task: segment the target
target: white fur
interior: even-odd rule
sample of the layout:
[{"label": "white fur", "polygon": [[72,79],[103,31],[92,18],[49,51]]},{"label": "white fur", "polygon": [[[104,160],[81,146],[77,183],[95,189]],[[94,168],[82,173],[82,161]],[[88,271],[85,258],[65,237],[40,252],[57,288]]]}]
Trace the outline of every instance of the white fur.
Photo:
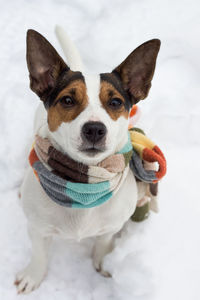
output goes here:
[{"label": "white fur", "polygon": [[[22,271],[17,274],[17,288],[19,292],[27,293],[39,286],[46,273],[47,265],[47,255],[48,249],[52,236],[60,236],[61,238],[72,239],[79,241],[84,238],[91,237],[97,237],[96,245],[93,252],[93,262],[95,267],[105,276],[110,275],[103,268],[102,262],[104,257],[112,248],[113,235],[119,231],[134,212],[138,197],[138,190],[135,179],[131,171],[127,167],[127,175],[123,185],[116,195],[102,205],[88,209],[76,209],[60,206],[52,201],[44,191],[35,176],[30,166],[24,180],[21,191],[23,208],[28,221],[30,236],[33,245],[32,249],[33,253],[32,258],[28,266]],[[85,110],[74,120],[68,123],[62,123],[55,132],[51,132],[48,127],[47,120],[47,112],[41,103],[36,113],[34,130],[34,134],[39,134],[44,137],[48,137],[55,147],[69,154],[73,159],[84,162],[86,164],[95,164],[111,154],[119,150],[127,142],[127,120],[122,117],[115,121],[113,121],[101,105],[99,98],[100,78],[96,75],[91,76],[84,74],[87,88],[87,92],[89,103]],[[108,132],[106,140],[106,151],[92,158],[80,152],[78,148],[81,139],[80,132],[83,124],[90,120],[104,122]],[[143,191],[139,197],[143,197]]]},{"label": "white fur", "polygon": [[55,29],[56,35],[61,45],[66,58],[67,58],[67,63],[71,70],[76,71],[84,71],[84,67],[80,56],[78,51],[74,44],[70,39],[62,27],[57,25]]}]

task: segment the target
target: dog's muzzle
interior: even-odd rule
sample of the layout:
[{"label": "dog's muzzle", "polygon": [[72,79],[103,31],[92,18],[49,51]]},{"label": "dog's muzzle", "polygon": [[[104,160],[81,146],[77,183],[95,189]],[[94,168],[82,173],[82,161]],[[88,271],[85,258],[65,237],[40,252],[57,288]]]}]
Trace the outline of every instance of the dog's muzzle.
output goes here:
[{"label": "dog's muzzle", "polygon": [[82,128],[82,134],[85,139],[89,142],[93,144],[93,145],[101,141],[105,136],[107,132],[107,130],[104,124],[100,122],[88,122],[84,124]]},{"label": "dog's muzzle", "polygon": [[84,124],[81,131],[82,143],[80,150],[88,153],[89,154],[96,154],[105,150],[105,143],[107,131],[106,126],[103,124],[104,123],[91,121]]}]

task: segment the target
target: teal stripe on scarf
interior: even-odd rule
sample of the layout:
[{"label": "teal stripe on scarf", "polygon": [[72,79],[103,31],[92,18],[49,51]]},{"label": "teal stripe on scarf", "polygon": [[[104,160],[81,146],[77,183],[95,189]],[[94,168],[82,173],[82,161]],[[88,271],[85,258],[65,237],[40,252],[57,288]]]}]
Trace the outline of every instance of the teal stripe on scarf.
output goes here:
[{"label": "teal stripe on scarf", "polygon": [[130,133],[128,131],[128,141],[127,142],[122,149],[118,152],[116,153],[120,154],[123,154],[128,152],[132,150],[133,149],[130,137]]},{"label": "teal stripe on scarf", "polygon": [[77,183],[68,181],[67,184],[67,189],[69,189],[73,191],[75,191],[79,193],[96,193],[104,191],[109,190],[110,186],[110,185],[109,181],[105,181],[97,183]]},{"label": "teal stripe on scarf", "polygon": [[114,193],[110,192],[108,193],[107,193],[103,196],[94,202],[89,203],[91,204],[84,205],[81,203],[73,202],[71,207],[76,208],[90,208],[101,205],[102,204],[111,198],[113,194]]},{"label": "teal stripe on scarf", "polygon": [[110,196],[110,185],[109,181],[104,181],[104,182],[92,184],[75,183],[71,182],[67,182],[66,189],[66,195],[72,199],[74,200],[72,201],[78,202],[83,205],[89,205],[93,202],[100,201],[101,203],[101,199],[104,199],[104,196],[109,194]]}]

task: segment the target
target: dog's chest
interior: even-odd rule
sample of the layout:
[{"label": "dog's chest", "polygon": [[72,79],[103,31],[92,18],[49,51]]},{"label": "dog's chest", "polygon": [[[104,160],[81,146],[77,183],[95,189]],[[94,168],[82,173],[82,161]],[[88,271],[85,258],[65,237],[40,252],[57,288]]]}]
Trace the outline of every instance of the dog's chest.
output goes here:
[{"label": "dog's chest", "polygon": [[53,202],[46,194],[35,177],[31,168],[28,169],[22,189],[22,200],[24,209],[28,219],[32,225],[36,226],[44,235],[56,235],[65,238],[80,240],[84,238],[100,235],[110,232],[117,232],[134,212],[137,200],[137,188],[134,176],[130,170],[122,186],[115,196],[114,196],[107,202],[100,206],[88,209],[80,209],[63,207]]}]

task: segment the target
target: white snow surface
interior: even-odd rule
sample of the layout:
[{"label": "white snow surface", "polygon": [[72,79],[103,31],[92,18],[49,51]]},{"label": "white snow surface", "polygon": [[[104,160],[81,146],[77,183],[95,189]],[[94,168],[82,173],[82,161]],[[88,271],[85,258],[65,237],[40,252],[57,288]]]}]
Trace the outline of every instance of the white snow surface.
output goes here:
[{"label": "white snow surface", "polygon": [[[55,0],[23,0],[13,1],[0,1],[0,64],[1,68],[0,77],[0,249],[0,300],[22,299],[97,300],[101,299],[128,300],[176,300],[200,300],[200,275],[200,198],[198,189],[200,165],[199,155],[200,151],[200,88],[199,84],[200,64],[199,56],[200,50],[200,2],[193,0],[98,0]],[[56,24],[62,25],[76,43],[85,63],[92,72],[103,72],[110,71],[122,61],[134,48],[151,38],[160,38],[162,43],[151,91],[148,98],[140,103],[142,114],[139,124],[164,152],[168,162],[168,173],[160,185],[160,214],[152,214],[148,220],[139,224],[128,222],[121,235],[117,238],[115,250],[105,258],[105,265],[113,275],[112,279],[103,278],[93,269],[90,255],[93,243],[92,239],[76,243],[72,241],[55,240],[50,255],[49,272],[39,289],[26,296],[18,296],[13,284],[15,273],[27,264],[31,251],[30,243],[26,229],[26,219],[19,204],[18,191],[27,163],[28,149],[31,142],[34,113],[40,100],[30,90],[25,58],[25,38],[27,29],[32,28],[43,33],[62,55],[61,49],[55,37],[54,30]]]}]

